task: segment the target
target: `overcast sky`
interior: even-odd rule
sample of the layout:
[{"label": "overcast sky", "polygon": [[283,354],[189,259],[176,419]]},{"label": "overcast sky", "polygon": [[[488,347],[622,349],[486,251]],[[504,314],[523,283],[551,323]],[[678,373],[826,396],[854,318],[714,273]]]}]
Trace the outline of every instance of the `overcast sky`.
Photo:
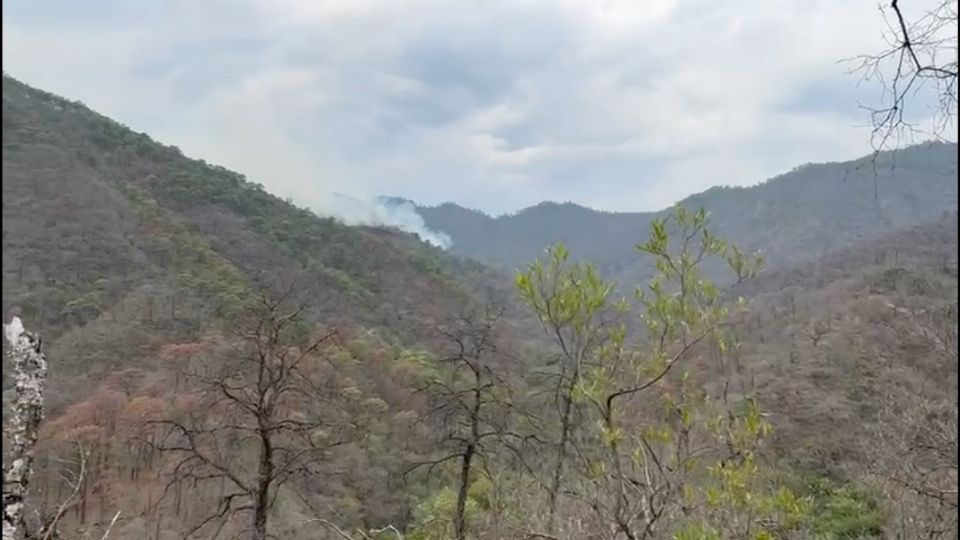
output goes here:
[{"label": "overcast sky", "polygon": [[444,0],[275,0],[87,1],[7,0],[3,2],[3,70],[27,83],[83,103],[190,155],[240,171],[277,194],[317,208],[328,192],[401,195],[429,205],[449,200],[493,213],[513,211],[543,200],[567,200],[607,210],[655,210],[716,184],[751,185],[803,163],[851,159],[870,152],[866,116],[856,103],[876,97],[837,60],[879,50],[882,25],[877,0],[609,0],[448,1]]}]

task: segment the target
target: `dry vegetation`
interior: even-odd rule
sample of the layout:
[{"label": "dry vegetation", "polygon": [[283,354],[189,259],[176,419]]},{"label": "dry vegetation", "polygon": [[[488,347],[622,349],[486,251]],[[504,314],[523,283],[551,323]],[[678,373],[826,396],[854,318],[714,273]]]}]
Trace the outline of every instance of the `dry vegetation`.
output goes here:
[{"label": "dry vegetation", "polygon": [[[50,371],[24,522],[38,536],[168,539],[244,537],[437,540],[450,538],[583,539],[842,538],[955,538],[957,533],[957,218],[896,190],[885,208],[843,217],[875,240],[816,244],[835,228],[824,215],[803,213],[817,202],[796,197],[801,184],[782,179],[750,195],[731,189],[710,195],[720,214],[752,209],[748,223],[677,210],[632,236],[646,279],[656,267],[657,281],[614,284],[558,247],[520,273],[514,290],[503,273],[451,256],[395,231],[347,227],[284,203],[232,172],[187,158],[86,109],[3,78],[3,308],[40,327]],[[797,265],[774,249],[773,270],[757,275],[759,262],[710,233],[764,229],[746,241],[753,248],[776,244],[787,229],[757,225],[789,205],[806,247],[796,258],[815,261]],[[905,153],[907,171],[940,171],[915,181],[954,202],[956,189],[944,187],[944,145]],[[841,182],[836,168],[805,168],[802,176]],[[636,283],[645,291],[620,303],[618,294]],[[710,283],[722,268],[730,277]]]}]

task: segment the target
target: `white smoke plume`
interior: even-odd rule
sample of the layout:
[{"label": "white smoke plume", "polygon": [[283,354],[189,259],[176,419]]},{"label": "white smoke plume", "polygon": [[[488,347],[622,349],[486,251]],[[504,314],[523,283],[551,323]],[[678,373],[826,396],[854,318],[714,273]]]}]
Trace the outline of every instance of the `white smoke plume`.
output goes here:
[{"label": "white smoke plume", "polygon": [[451,238],[445,233],[428,229],[422,217],[411,202],[402,199],[379,197],[363,197],[336,193],[332,198],[332,204],[324,204],[324,213],[348,225],[358,225],[391,227],[417,235],[422,241],[447,250],[452,244]]}]

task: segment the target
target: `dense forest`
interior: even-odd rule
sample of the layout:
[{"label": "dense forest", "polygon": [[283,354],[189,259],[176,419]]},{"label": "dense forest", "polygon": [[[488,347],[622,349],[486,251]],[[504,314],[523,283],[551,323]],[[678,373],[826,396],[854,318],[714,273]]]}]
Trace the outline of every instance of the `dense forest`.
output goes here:
[{"label": "dense forest", "polygon": [[[348,226],[282,200],[237,173],[192,158],[68,100],[3,76],[3,303],[8,326],[4,372],[4,422],[24,376],[43,382],[42,411],[19,519],[34,538],[255,538],[385,540],[498,539],[957,538],[957,237],[955,144],[926,144],[879,156],[876,178],[864,161],[806,166],[753,188],[715,188],[659,213],[620,215],[549,203],[498,220],[451,205],[419,209],[428,226],[454,238],[450,253],[394,229]],[[17,441],[4,433],[5,482]]]}]

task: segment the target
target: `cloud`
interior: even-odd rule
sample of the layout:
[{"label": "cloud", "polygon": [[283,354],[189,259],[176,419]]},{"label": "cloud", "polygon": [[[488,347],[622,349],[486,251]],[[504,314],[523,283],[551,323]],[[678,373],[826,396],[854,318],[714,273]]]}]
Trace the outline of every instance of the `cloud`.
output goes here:
[{"label": "cloud", "polygon": [[654,210],[715,184],[754,184],[804,162],[851,159],[869,151],[868,118],[856,103],[877,98],[869,85],[860,85],[837,60],[879,49],[882,23],[874,0],[764,2],[688,0],[489,0],[293,0],[94,2],[66,8],[49,0],[13,0],[3,4],[4,69],[28,83],[83,102],[192,155],[236,169],[272,191],[321,212],[340,212],[334,193],[346,193],[363,202],[383,193],[397,193],[429,205],[451,200],[494,213],[512,211],[543,200],[568,200],[613,210]]}]

